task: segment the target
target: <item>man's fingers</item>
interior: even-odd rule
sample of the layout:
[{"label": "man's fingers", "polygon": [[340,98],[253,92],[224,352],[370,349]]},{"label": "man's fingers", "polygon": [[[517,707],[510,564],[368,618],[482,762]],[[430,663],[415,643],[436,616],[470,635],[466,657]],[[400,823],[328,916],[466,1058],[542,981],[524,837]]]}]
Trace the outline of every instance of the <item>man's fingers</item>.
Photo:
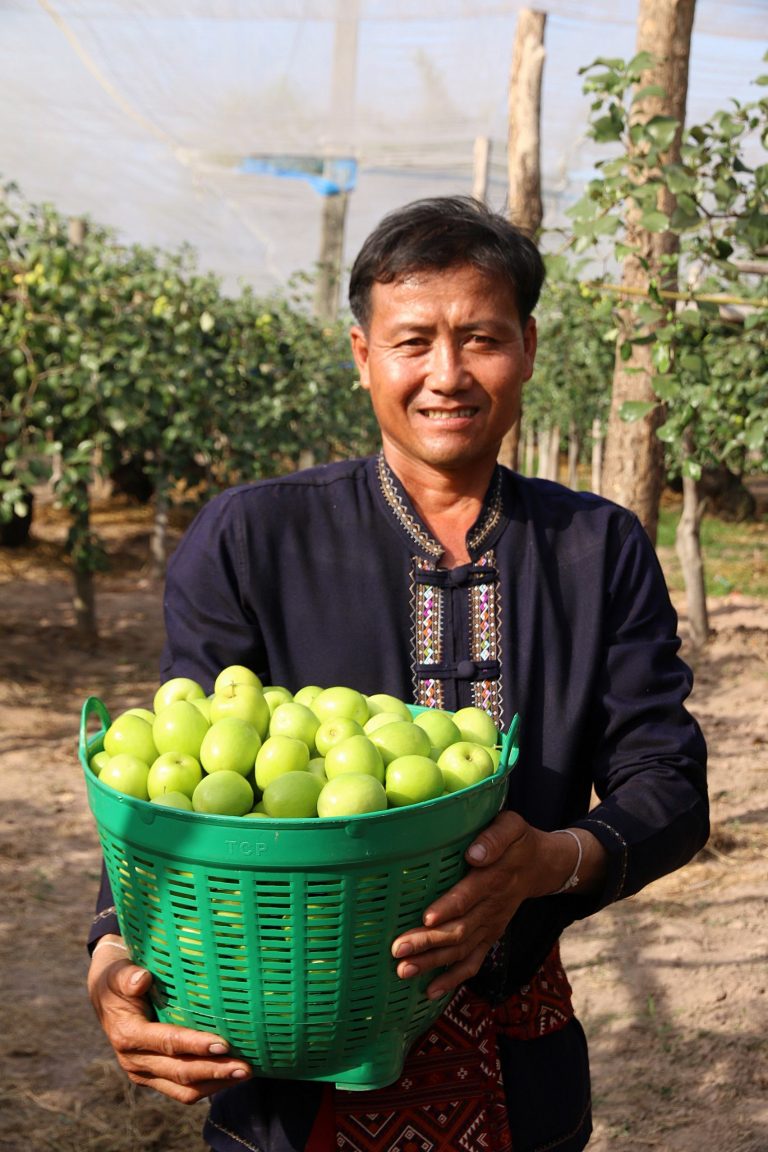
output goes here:
[{"label": "man's fingers", "polygon": [[121,1068],[136,1085],[151,1087],[181,1102],[191,1103],[210,1095],[230,1083],[236,1083],[249,1078],[252,1073],[248,1064],[236,1057],[221,1056],[210,1058],[210,1049],[222,1043],[219,1038],[204,1033],[201,1041],[208,1046],[198,1054],[189,1052],[186,1042],[189,1030],[180,1029],[160,1031],[161,1026],[153,1025],[152,1048],[144,1048],[128,1045],[122,1048],[118,1041],[114,1046]]},{"label": "man's fingers", "polygon": [[247,1077],[246,1073],[241,1077],[219,1074],[209,1079],[197,1080],[193,1079],[189,1081],[168,1079],[163,1076],[150,1073],[134,1073],[124,1068],[132,1082],[142,1087],[148,1087],[162,1093],[172,1099],[185,1104],[193,1104],[222,1090],[225,1080],[239,1082]]},{"label": "man's fingers", "polygon": [[117,1050],[138,1057],[151,1054],[163,1058],[178,1059],[208,1057],[221,1058],[229,1055],[229,1046],[223,1038],[213,1033],[203,1032],[176,1025],[169,1025],[147,1020],[143,1017],[121,1015],[107,1032],[113,1045]]},{"label": "man's fingers", "polygon": [[398,962],[397,971],[401,977],[408,978],[434,968],[454,964],[461,958],[480,948],[487,950],[491,943],[486,940],[484,924],[478,924],[473,930],[466,920],[456,920],[434,931],[416,930],[399,938],[393,943],[392,954]]},{"label": "man's fingers", "polygon": [[89,976],[89,989],[95,1009],[122,1069],[134,1084],[152,1088],[181,1103],[193,1103],[218,1091],[228,1083],[236,1083],[251,1076],[251,1069],[245,1061],[230,1052],[228,1043],[220,1035],[156,1021],[153,1017],[149,995],[152,984],[151,973],[124,957],[113,960],[99,956],[94,959]]},{"label": "man's fingers", "polygon": [[152,983],[152,977],[149,971],[131,963],[127,963],[116,967],[113,978],[115,987],[121,994],[127,997],[142,997],[147,994]]},{"label": "man's fingers", "polygon": [[404,979],[410,979],[434,969],[439,971],[427,989],[427,995],[431,998],[439,998],[477,974],[488,951],[489,944],[484,940],[479,940],[457,951],[456,947],[437,948],[427,954],[400,961],[397,965],[397,975]]},{"label": "man's fingers", "polygon": [[174,1082],[184,1087],[198,1087],[205,1082],[216,1082],[220,1086],[221,1080],[244,1079],[251,1074],[248,1064],[236,1057],[204,1060],[190,1054],[173,1057],[166,1057],[153,1050],[135,1051],[124,1055],[123,1066],[135,1077],[143,1080],[172,1077]]},{"label": "man's fingers", "polygon": [[499,814],[494,821],[483,830],[469,846],[465,855],[469,863],[476,867],[481,868],[497,862],[511,846],[524,841],[528,828],[527,824],[516,812],[506,811]]}]

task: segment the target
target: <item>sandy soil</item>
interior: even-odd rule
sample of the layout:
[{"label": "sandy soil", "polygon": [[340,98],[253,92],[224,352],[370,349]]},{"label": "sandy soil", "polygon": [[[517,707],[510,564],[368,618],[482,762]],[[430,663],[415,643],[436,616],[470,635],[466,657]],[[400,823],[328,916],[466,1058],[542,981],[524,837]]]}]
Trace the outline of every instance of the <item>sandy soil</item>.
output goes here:
[{"label": "sandy soil", "polygon": [[[190,1109],[130,1087],[117,1068],[85,996],[84,930],[92,914],[99,867],[99,849],[76,754],[76,732],[82,700],[93,692],[103,697],[112,713],[152,699],[162,632],[159,589],[146,575],[147,524],[143,512],[113,507],[100,524],[113,555],[113,570],[98,582],[100,642],[86,647],[74,635],[70,577],[61,557],[62,524],[52,513],[40,514],[31,546],[0,550],[0,878],[0,988],[3,1022],[0,1039],[0,1149],[9,1152],[200,1152],[203,1105]],[[563,950],[592,1053],[596,1128],[589,1152],[701,1152],[765,1152],[768,1147],[768,727],[768,604],[734,595],[712,602],[713,639],[696,663],[696,684],[692,705],[709,736],[714,830],[710,845],[688,867],[566,933]]]}]

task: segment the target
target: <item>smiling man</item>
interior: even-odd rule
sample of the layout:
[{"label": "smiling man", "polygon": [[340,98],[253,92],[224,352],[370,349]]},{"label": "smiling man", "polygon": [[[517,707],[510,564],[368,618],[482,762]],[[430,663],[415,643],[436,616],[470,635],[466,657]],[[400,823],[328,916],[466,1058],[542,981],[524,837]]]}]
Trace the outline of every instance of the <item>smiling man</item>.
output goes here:
[{"label": "smiling man", "polygon": [[352,353],[381,428],[382,452],[232,489],[208,504],[185,535],[169,567],[165,601],[167,641],[160,677],[191,676],[208,688],[222,666],[243,663],[269,685],[340,684],[452,710],[478,704],[503,728],[519,712],[521,748],[505,808],[467,851],[468,874],[396,941],[382,941],[403,981],[427,975],[430,995],[449,998],[443,1015],[410,1052],[402,1078],[384,1090],[354,1094],[316,1083],[270,1081],[232,1055],[219,1037],[154,1022],[147,997],[152,978],[124,958],[107,882],[103,883],[91,937],[90,996],[120,1062],[133,1080],[187,1102],[214,1096],[204,1136],[217,1152],[257,1149],[261,1152],[493,1152],[580,1151],[589,1141],[591,1118],[587,1049],[559,957],[558,939],[565,928],[682,865],[704,844],[708,831],[704,740],[684,704],[691,687],[691,671],[679,660],[675,616],[653,548],[635,516],[606,500],[510,472],[496,464],[502,438],[519,413],[523,386],[533,374],[536,347],[535,308],[545,273],[536,246],[504,218],[467,198],[438,198],[409,205],[385,218],[365,243],[351,272]]}]

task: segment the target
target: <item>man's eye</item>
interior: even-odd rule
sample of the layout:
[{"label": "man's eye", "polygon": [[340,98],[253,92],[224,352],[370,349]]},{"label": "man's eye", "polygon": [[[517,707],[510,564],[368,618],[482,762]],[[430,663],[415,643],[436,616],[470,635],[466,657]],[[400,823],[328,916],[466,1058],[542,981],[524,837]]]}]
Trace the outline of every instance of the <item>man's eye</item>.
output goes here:
[{"label": "man's eye", "polygon": [[468,343],[484,346],[489,346],[495,344],[496,342],[493,337],[485,334],[477,333],[473,333],[468,338]]}]

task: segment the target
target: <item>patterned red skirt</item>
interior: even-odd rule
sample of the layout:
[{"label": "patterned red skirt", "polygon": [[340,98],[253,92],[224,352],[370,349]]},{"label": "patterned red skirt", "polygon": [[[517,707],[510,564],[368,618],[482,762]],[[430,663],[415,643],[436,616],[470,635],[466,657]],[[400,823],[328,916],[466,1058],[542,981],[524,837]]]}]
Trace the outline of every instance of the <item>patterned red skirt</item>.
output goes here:
[{"label": "patterned red skirt", "polygon": [[328,1085],[305,1152],[513,1152],[496,1038],[502,1034],[518,1039],[533,1039],[562,1028],[573,1016],[570,986],[560,961],[559,949],[556,945],[532,980],[502,1004],[492,1006],[462,986],[434,1025],[419,1039],[409,1053],[401,1076],[392,1086],[364,1093],[350,1092]]}]

